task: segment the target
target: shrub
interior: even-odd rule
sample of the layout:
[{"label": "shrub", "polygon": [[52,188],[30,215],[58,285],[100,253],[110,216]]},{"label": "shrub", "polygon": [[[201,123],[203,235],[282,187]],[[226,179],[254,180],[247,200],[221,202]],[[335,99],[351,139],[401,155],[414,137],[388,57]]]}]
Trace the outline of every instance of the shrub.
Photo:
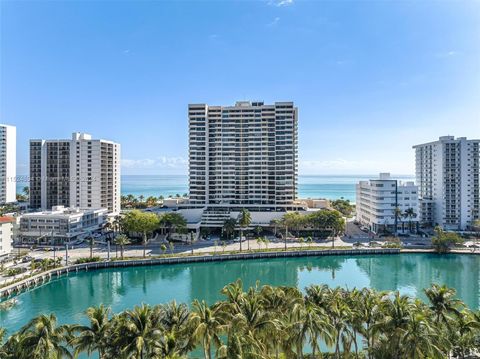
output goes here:
[{"label": "shrub", "polygon": [[453,246],[458,245],[463,243],[465,241],[456,233],[442,231],[444,230],[437,226],[435,230],[436,234],[432,239],[432,244],[434,248],[437,253],[448,253]]},{"label": "shrub", "polygon": [[4,275],[8,277],[17,275],[23,273],[27,271],[27,268],[21,267],[17,267],[19,268],[11,268],[7,269],[4,273]]}]

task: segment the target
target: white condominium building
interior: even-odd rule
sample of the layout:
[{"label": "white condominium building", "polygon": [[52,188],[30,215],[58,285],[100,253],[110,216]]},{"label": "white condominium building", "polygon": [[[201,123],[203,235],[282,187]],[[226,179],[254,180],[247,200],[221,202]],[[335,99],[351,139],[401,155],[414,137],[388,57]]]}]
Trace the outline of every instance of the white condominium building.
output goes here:
[{"label": "white condominium building", "polygon": [[16,202],[16,127],[7,125],[0,124],[0,205],[7,203]]},{"label": "white condominium building", "polygon": [[246,208],[252,212],[252,225],[268,225],[270,221],[288,210],[302,210],[306,206],[296,202],[297,194],[297,163],[298,159],[297,148],[298,137],[297,132],[297,109],[292,102],[279,102],[269,105],[259,102],[241,101],[232,106],[212,106],[205,104],[190,104],[188,109],[189,121],[189,185],[190,191],[189,204],[182,206],[191,210],[184,210],[183,214],[188,217],[192,214],[199,219],[200,225],[206,227],[221,227],[227,218],[236,218],[241,208]]},{"label": "white condominium building", "polygon": [[465,230],[475,220],[480,218],[479,185],[480,168],[479,163],[480,156],[479,151],[480,140],[468,140],[464,137],[456,139],[452,136],[443,136],[437,141],[414,146],[416,157],[416,181],[419,187],[421,210],[421,221],[427,225],[433,226],[438,225],[446,229],[455,230]]},{"label": "white condominium building", "polygon": [[15,217],[2,216],[0,219],[0,257],[7,255],[11,252],[12,246],[13,224],[15,221]]},{"label": "white condominium building", "polygon": [[206,104],[189,104],[189,171],[190,203],[212,205],[253,206],[257,205],[274,207],[292,204],[296,198],[297,184],[297,109],[292,102],[277,102],[272,105],[266,105],[262,102],[251,102],[241,101],[232,106],[210,106]]},{"label": "white condominium building", "polygon": [[71,140],[30,140],[30,208],[50,209],[54,206],[61,205],[66,207],[87,208],[107,208],[110,213],[120,213],[120,144],[100,139],[92,139],[90,135],[81,133],[73,133]]},{"label": "white condominium building", "polygon": [[392,233],[399,231],[404,232],[408,230],[412,231],[416,231],[418,222],[418,211],[419,207],[418,200],[418,187],[412,182],[402,182],[391,178],[389,173],[381,173],[378,179],[372,179],[368,181],[360,181],[356,187],[356,220],[373,232],[378,233],[385,231]]},{"label": "white condominium building", "polygon": [[66,208],[62,206],[54,206],[51,210],[24,214],[20,218],[20,225],[16,240],[22,243],[55,244],[59,244],[68,243],[78,239],[82,239],[94,232],[100,230],[106,222],[108,212],[106,208],[92,209],[81,210],[77,208]]}]

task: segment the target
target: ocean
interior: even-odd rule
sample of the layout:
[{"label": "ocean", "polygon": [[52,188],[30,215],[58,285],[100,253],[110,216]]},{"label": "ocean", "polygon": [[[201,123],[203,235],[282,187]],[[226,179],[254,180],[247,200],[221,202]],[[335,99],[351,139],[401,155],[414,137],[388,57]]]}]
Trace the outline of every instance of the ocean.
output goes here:
[{"label": "ocean", "polygon": [[[361,180],[366,180],[378,177],[375,175],[299,175],[298,194],[300,198],[318,198],[337,199],[342,197],[353,202],[355,201],[355,184]],[[164,197],[173,196],[177,194],[182,195],[188,192],[188,176],[184,175],[123,175],[121,178],[121,193],[124,195],[131,194],[137,196],[142,195],[146,197],[163,195]],[[394,178],[404,181],[413,181],[415,176],[401,175]],[[24,186],[28,186],[28,182],[17,182],[17,191],[19,194]]]}]

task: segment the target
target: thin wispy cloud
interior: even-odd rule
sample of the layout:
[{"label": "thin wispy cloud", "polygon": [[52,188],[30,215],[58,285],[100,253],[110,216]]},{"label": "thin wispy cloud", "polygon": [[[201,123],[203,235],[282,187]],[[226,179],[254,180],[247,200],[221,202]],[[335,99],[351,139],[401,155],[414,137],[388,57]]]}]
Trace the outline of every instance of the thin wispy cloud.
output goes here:
[{"label": "thin wispy cloud", "polygon": [[180,156],[176,157],[161,156],[154,159],[149,158],[143,159],[122,159],[121,164],[122,167],[128,169],[161,169],[168,168],[183,169],[187,167],[188,161],[184,158]]},{"label": "thin wispy cloud", "polygon": [[340,66],[345,65],[351,63],[351,61],[349,60],[344,59],[340,59],[336,61],[336,64]]},{"label": "thin wispy cloud", "polygon": [[280,17],[275,17],[272,22],[268,23],[267,26],[268,27],[273,27],[277,26],[280,20]]},{"label": "thin wispy cloud", "polygon": [[436,53],[435,56],[435,57],[440,58],[444,58],[453,57],[459,55],[459,52],[455,50],[451,50],[449,51]]},{"label": "thin wispy cloud", "polygon": [[288,6],[293,5],[294,1],[295,0],[271,0],[267,3],[270,5],[280,7],[284,6]]}]

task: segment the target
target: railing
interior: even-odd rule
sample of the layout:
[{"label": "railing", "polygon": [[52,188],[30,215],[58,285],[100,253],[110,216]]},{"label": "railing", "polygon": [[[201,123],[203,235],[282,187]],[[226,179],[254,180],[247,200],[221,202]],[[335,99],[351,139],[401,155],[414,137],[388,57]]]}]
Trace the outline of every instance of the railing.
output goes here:
[{"label": "railing", "polygon": [[203,255],[183,257],[173,257],[159,258],[96,262],[71,265],[66,267],[57,268],[46,271],[0,289],[0,297],[7,297],[48,281],[54,276],[59,277],[59,276],[73,272],[112,268],[136,266],[160,265],[190,263],[211,262],[234,260],[240,260],[270,258],[286,258],[310,256],[352,255],[369,255],[374,254],[378,255],[399,254],[401,249],[392,248],[394,249],[367,249],[337,250],[333,249],[323,250],[309,250],[287,251],[263,252],[228,254]]}]

